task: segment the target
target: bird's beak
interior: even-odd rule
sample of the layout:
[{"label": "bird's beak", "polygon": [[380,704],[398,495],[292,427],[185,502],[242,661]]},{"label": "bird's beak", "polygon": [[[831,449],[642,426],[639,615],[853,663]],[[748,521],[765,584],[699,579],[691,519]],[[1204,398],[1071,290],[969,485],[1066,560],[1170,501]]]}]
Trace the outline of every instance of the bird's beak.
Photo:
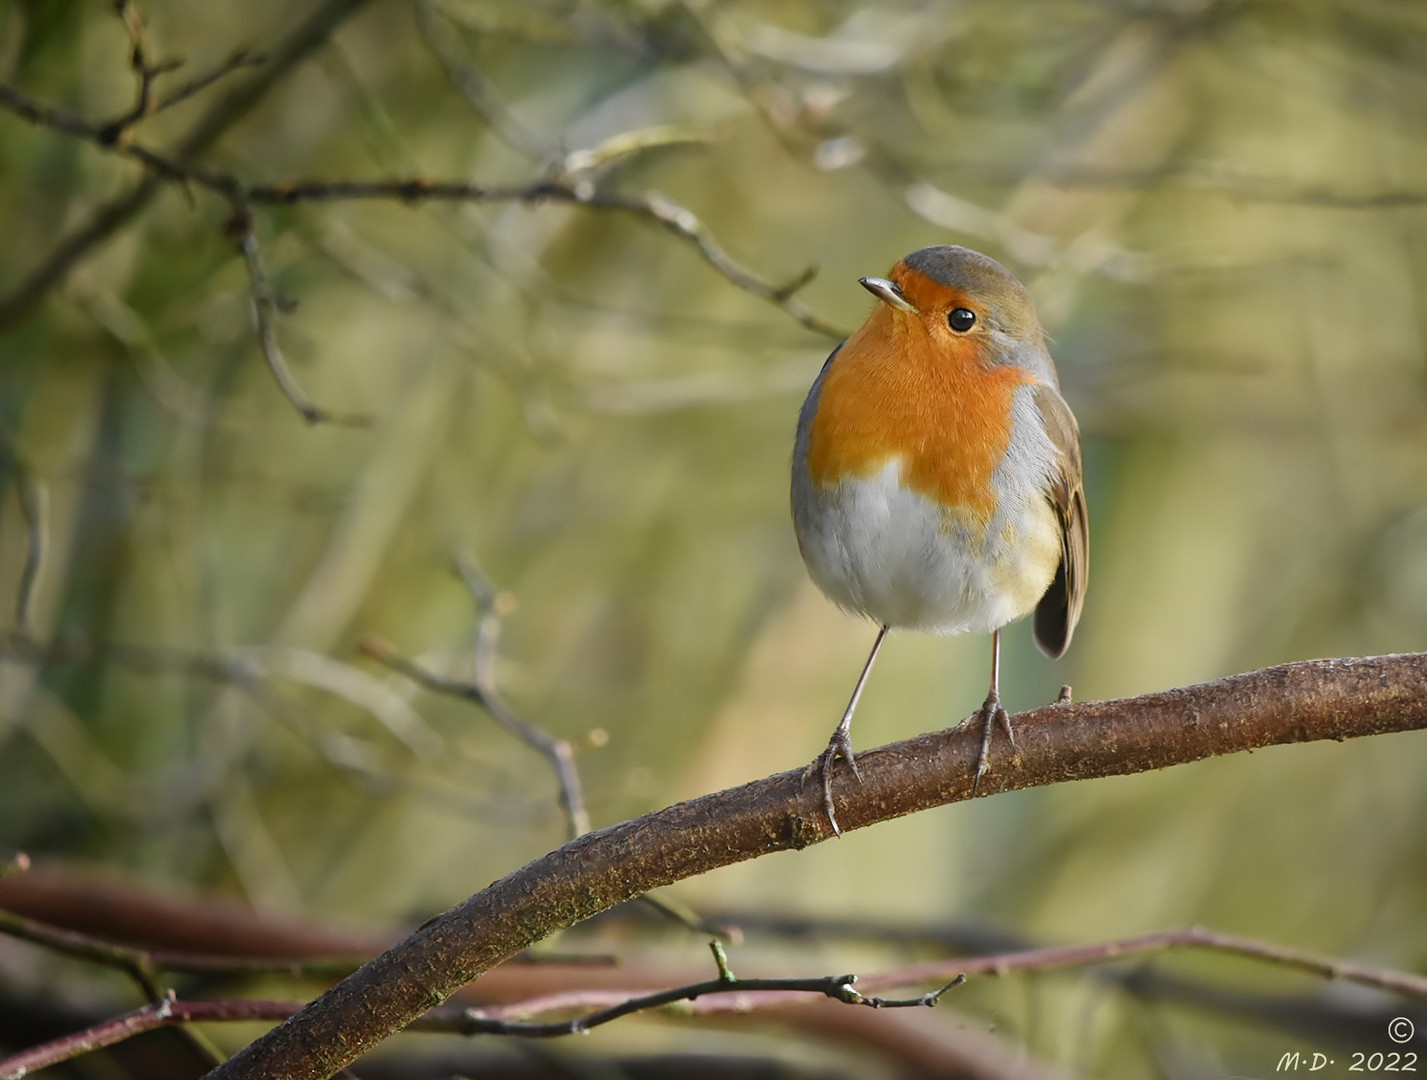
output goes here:
[{"label": "bird's beak", "polygon": [[913,314],[919,314],[918,309],[905,298],[900,289],[894,282],[886,279],[874,277],[861,277],[858,282],[876,297],[896,309]]}]

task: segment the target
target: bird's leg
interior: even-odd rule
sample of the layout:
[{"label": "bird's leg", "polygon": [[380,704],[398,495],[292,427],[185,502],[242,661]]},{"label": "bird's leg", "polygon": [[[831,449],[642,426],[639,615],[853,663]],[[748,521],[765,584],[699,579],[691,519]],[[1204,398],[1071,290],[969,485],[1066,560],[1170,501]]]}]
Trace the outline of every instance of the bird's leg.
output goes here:
[{"label": "bird's leg", "polygon": [[834,834],[840,837],[841,831],[835,816],[831,786],[832,771],[839,755],[845,760],[860,784],[861,778],[857,768],[850,740],[850,723],[874,662],[889,628],[886,624],[880,628],[854,689],[847,707],[830,740],[826,750],[813,761],[804,772],[804,782],[816,769],[821,771],[823,788],[824,808]]},{"label": "bird's leg", "polygon": [[980,710],[975,715],[981,724],[982,738],[973,783],[973,797],[977,792],[980,778],[989,770],[989,751],[994,728],[999,723],[1004,729],[1012,748],[1017,749],[1014,736],[1007,712],[1001,705],[999,697],[999,676],[1000,630],[993,631],[991,681],[988,695]]}]

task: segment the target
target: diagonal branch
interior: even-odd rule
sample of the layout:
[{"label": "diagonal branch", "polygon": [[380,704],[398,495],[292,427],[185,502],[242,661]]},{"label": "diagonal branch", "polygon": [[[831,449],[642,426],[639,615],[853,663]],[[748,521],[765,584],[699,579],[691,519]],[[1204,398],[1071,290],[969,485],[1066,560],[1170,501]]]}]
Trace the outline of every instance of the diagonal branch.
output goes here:
[{"label": "diagonal branch", "polygon": [[[296,1080],[326,1078],[514,952],[648,890],[760,855],[819,843],[832,837],[817,785],[803,786],[799,769],[687,802],[580,837],[493,884],[426,925],[210,1073],[211,1080],[281,1076]],[[1018,716],[1019,754],[1001,758],[979,787],[983,795],[1070,780],[1139,772],[1265,746],[1427,728],[1427,653],[1301,662],[1131,699],[1047,706]],[[859,754],[860,787],[840,771],[833,786],[843,828],[854,829],[970,797],[980,732],[952,729]]]},{"label": "diagonal branch", "polygon": [[575,837],[588,832],[590,824],[571,747],[568,741],[552,737],[511,710],[490,680],[491,673],[486,665],[480,664],[475,682],[453,679],[429,670],[399,655],[384,643],[374,639],[367,639],[360,645],[363,652],[432,692],[459,698],[480,706],[502,727],[546,758],[555,772],[560,791],[560,801],[569,821],[571,835]]},{"label": "diagonal branch", "polygon": [[191,98],[232,73],[247,67],[260,68],[267,62],[267,57],[246,47],[239,47],[222,62],[210,70],[189,80],[173,90],[165,94],[154,103],[151,112],[158,113],[173,107]]}]

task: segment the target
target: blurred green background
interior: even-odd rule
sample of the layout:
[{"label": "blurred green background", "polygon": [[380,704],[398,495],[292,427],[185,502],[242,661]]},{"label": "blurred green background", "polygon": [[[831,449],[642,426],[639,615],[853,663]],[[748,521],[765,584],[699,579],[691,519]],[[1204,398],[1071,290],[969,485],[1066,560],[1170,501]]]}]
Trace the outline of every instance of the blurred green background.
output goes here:
[{"label": "blurred green background", "polygon": [[[0,844],[165,889],[238,896],[261,908],[365,926],[419,921],[562,841],[566,830],[547,763],[463,702],[425,692],[358,652],[369,637],[452,677],[469,678],[477,611],[451,560],[471,560],[503,594],[498,682],[521,716],[573,744],[595,826],[809,761],[825,745],[874,632],[825,602],[804,575],[788,520],[788,466],[797,407],[835,340],[719,275],[686,240],[629,213],[557,202],[340,200],[252,210],[266,271],[285,304],[275,328],[298,381],[321,407],[372,417],[370,426],[307,425],[279,392],[258,350],[245,263],[223,230],[232,208],[202,186],[167,185],[31,306],[11,303],[61,242],[143,178],[130,160],[0,112],[0,607],[10,624],[0,664]],[[1085,439],[1093,563],[1084,619],[1067,659],[1045,662],[1022,624],[1010,630],[1002,691],[1013,711],[1048,700],[1068,681],[1079,699],[1137,694],[1299,658],[1427,649],[1427,5],[1379,0],[749,2],[442,0],[361,4],[204,153],[203,164],[251,183],[416,177],[522,186],[629,131],[651,144],[583,175],[600,192],[657,191],[693,212],[747,272],[775,285],[818,270],[797,296],[824,322],[850,332],[871,306],[856,280],[929,243],[962,242],[1001,258],[1033,292]],[[1427,739],[1420,734],[1264,751],[1151,774],[1017,793],[918,816],[682,884],[669,892],[693,908],[980,925],[1052,941],[1089,941],[1192,923],[1420,972],[1427,963]],[[982,982],[945,1010],[1073,1073],[1177,1076],[1166,1060],[1260,1075],[1290,1046],[1280,1031],[1135,1000],[1081,974]],[[0,73],[28,96],[100,123],[125,113],[135,97],[129,38],[110,4],[0,2]],[[853,742],[866,747],[954,723],[981,703],[990,642],[893,634],[860,708]],[[183,60],[160,91],[214,68],[240,46],[271,50],[318,4],[144,1],[150,58]],[[248,67],[134,126],[132,142],[170,154],[215,103],[264,72]],[[783,960],[809,973],[890,965],[891,956],[826,944]],[[44,521],[44,556],[23,627],[14,612],[31,534],[26,509]],[[1240,965],[1220,964],[1233,984],[1314,994],[1317,985]],[[695,965],[703,946],[693,935],[668,947]]]}]

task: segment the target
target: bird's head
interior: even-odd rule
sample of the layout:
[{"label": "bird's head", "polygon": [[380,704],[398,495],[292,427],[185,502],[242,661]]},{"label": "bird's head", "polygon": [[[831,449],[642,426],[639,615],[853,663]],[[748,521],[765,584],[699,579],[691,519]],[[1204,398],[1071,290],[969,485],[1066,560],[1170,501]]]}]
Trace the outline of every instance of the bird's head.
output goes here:
[{"label": "bird's head", "polygon": [[900,332],[920,337],[938,353],[957,358],[974,358],[984,365],[1007,364],[1023,367],[1047,382],[1055,379],[1046,355],[1044,336],[1026,288],[994,259],[960,246],[942,245],[924,248],[905,257],[892,268],[887,278],[863,277],[859,282],[883,303]]}]

